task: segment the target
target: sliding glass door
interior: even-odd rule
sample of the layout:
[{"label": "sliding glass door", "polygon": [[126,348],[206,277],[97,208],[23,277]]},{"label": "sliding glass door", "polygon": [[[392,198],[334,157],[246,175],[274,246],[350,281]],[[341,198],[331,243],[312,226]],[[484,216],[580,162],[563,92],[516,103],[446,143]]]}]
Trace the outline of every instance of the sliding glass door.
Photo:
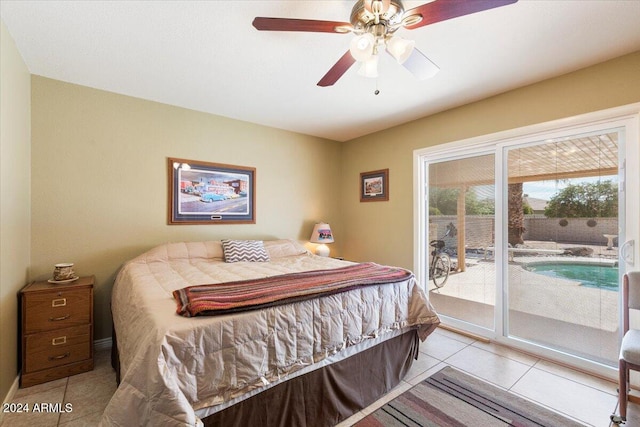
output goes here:
[{"label": "sliding glass door", "polygon": [[[557,129],[551,124],[542,125],[535,131],[515,131],[419,150],[415,152],[417,185],[416,200],[416,270],[444,324],[506,343],[519,348],[607,374],[616,365],[620,336],[620,282],[623,274],[638,264],[638,255],[634,248],[640,232],[640,202],[632,195],[640,193],[640,117],[636,114],[589,122],[587,117],[571,128],[564,122]],[[436,265],[449,265],[445,281]]]},{"label": "sliding glass door", "polygon": [[620,274],[618,258],[620,237],[624,234],[624,223],[619,220],[619,211],[624,209],[624,198],[619,199],[619,161],[621,129],[611,129],[593,133],[574,135],[523,145],[504,147],[507,170],[506,201],[506,258],[507,274],[505,283],[508,296],[506,304],[507,336],[604,364],[615,365],[618,356],[619,292]]},{"label": "sliding glass door", "polygon": [[[428,194],[429,263],[430,269],[428,287],[432,302],[437,305],[441,313],[465,323],[493,330],[495,317],[494,312],[496,281],[495,266],[492,254],[495,234],[495,189],[494,154],[482,154],[450,160],[435,161],[429,165]],[[443,253],[450,260],[446,280],[440,279],[436,270],[438,258]]]}]

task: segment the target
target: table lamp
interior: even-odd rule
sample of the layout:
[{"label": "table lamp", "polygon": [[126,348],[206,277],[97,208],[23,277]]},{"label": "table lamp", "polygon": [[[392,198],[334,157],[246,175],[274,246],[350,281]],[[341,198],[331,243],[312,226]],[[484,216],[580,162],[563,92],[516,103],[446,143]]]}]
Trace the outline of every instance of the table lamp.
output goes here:
[{"label": "table lamp", "polygon": [[310,240],[311,243],[319,243],[316,249],[316,255],[327,257],[329,256],[330,250],[326,243],[333,243],[334,241],[331,229],[329,224],[323,223],[317,223],[314,227]]}]

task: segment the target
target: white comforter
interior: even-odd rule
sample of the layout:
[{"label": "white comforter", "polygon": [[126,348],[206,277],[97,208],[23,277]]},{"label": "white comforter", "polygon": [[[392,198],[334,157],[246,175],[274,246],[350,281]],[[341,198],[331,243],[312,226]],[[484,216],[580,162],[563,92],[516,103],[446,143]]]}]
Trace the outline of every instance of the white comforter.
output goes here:
[{"label": "white comforter", "polygon": [[264,242],[272,261],[265,263],[224,263],[220,242],[188,242],[162,245],[126,263],[117,276],[112,292],[112,309],[121,363],[121,382],[103,415],[101,425],[129,426],[134,425],[171,426],[200,425],[199,415],[203,417],[270,386],[287,377],[339,359],[360,347],[364,348],[416,327],[423,341],[440,321],[414,277],[398,284],[373,286],[316,299],[230,315],[187,318],[177,315],[172,291],[191,285],[215,283],[344,266],[347,262],[312,255],[294,241],[281,240]]}]

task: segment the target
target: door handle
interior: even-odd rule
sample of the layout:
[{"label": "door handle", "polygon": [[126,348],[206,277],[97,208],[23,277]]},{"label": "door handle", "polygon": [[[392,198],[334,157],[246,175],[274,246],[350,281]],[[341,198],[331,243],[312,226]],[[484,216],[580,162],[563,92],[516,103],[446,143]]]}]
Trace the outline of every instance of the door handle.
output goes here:
[{"label": "door handle", "polygon": [[634,266],[635,250],[635,240],[628,240],[620,247],[620,251],[622,259],[627,263]]}]

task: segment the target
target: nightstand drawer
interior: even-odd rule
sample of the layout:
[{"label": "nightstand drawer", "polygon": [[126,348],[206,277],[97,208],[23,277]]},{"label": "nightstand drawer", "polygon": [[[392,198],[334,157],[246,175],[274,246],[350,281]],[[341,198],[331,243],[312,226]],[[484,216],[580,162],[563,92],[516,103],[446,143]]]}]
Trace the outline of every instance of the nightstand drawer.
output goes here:
[{"label": "nightstand drawer", "polygon": [[28,353],[25,358],[25,373],[27,373],[64,365],[75,362],[90,359],[91,355],[91,350],[89,340],[89,335],[84,335],[84,341],[77,344],[65,346],[58,348],[53,347],[43,351]]},{"label": "nightstand drawer", "polygon": [[91,289],[70,289],[66,290],[25,294],[25,320],[24,333],[26,334],[69,327],[77,325],[87,324],[91,322]]},{"label": "nightstand drawer", "polygon": [[88,343],[90,335],[90,331],[91,325],[80,326],[33,334],[26,336],[26,349],[27,353],[38,352],[57,351],[77,344]]}]

